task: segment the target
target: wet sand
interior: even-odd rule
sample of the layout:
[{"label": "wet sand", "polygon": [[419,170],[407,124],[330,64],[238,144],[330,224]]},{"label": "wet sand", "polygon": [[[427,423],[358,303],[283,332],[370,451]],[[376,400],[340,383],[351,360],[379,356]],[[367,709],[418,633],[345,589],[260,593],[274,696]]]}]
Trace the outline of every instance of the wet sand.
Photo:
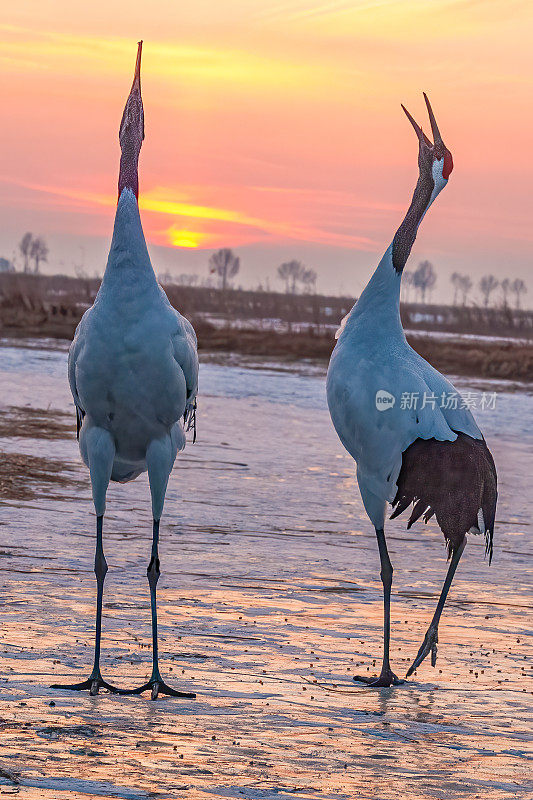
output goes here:
[{"label": "wet sand", "polygon": [[[43,475],[26,474],[27,497],[7,492],[0,504],[0,552],[3,569],[0,688],[1,770],[21,776],[19,786],[0,776],[0,793],[17,792],[23,798],[250,798],[303,799],[532,798],[532,749],[531,574],[531,397],[521,393],[498,395],[498,408],[478,415],[500,470],[500,499],[493,565],[483,559],[483,541],[470,536],[441,624],[437,667],[426,661],[404,686],[376,691],[354,684],[352,675],[379,667],[382,607],[377,547],[355,486],[353,464],[338,444],[324,406],[322,376],[217,364],[202,365],[198,441],[180,456],[171,478],[163,520],[159,590],[161,667],[173,686],[197,693],[196,701],[78,694],[48,688],[52,682],[84,680],[92,666],[95,582],[93,572],[94,520],[87,474],[77,455],[74,414],[68,428],[70,401],[65,376],[65,352],[22,348],[0,349],[3,423],[0,447],[11,458],[44,459],[63,483],[52,484]],[[109,571],[104,590],[103,676],[123,687],[138,686],[150,672],[150,617],[146,569],[150,546],[150,512],[146,476],[126,486],[111,485],[104,534]],[[402,518],[387,525],[390,554],[395,567],[392,615],[392,668],[404,675],[423,638],[446,571],[445,546],[436,525],[419,523],[408,533]]]}]

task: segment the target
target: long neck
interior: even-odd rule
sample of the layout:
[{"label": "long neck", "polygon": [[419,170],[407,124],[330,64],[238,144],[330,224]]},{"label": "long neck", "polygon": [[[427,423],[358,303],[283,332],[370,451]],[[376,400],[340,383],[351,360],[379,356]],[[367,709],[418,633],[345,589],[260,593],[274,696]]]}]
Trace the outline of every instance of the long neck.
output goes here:
[{"label": "long neck", "polygon": [[118,184],[118,197],[120,198],[122,191],[126,188],[131,189],[137,199],[139,194],[138,175],[138,163],[140,146],[138,149],[132,141],[125,143],[122,149],[120,161],[120,166]]},{"label": "long neck", "polygon": [[150,288],[158,287],[149,256],[141,223],[138,205],[138,163],[140,151],[144,137],[144,115],[141,91],[141,80],[140,76],[142,45],[142,40],[138,45],[134,77],[131,89],[125,105],[119,129],[119,138],[121,153],[118,186],[118,198],[112,242],[101,290],[110,290],[110,294],[123,300],[136,296]]},{"label": "long neck", "polygon": [[412,200],[407,212],[392,241],[354,307],[345,326],[347,331],[357,328],[359,319],[364,316],[366,326],[373,329],[397,333],[404,336],[400,318],[400,292],[402,272],[415,240],[418,228],[425,214],[435,197],[435,183],[431,174],[421,172],[413,194]]},{"label": "long neck", "polygon": [[383,256],[379,264],[359,298],[352,311],[346,327],[350,328],[350,323],[356,324],[362,316],[365,320],[364,325],[370,327],[375,326],[381,330],[385,328],[401,329],[399,306],[401,274],[394,269],[392,257],[393,245],[391,244]]},{"label": "long neck", "polygon": [[139,156],[144,136],[144,118],[142,101],[140,91],[140,85],[136,80],[133,86],[125,107],[119,131],[119,138],[121,150],[120,166],[118,184],[118,197],[120,198],[124,189],[130,189],[137,199],[139,194],[138,173]]},{"label": "long neck", "polygon": [[431,176],[424,172],[420,174],[419,178],[414,191],[411,203],[404,219],[395,234],[392,244],[392,261],[394,269],[401,274],[409,256],[416,237],[417,232],[423,218],[432,201],[432,195],[435,185],[434,181]]},{"label": "long neck", "polygon": [[149,256],[143,231],[136,197],[130,188],[125,188],[121,193],[117,206],[112,241],[107,264],[101,288],[109,287],[118,283],[126,293],[141,291],[149,286],[157,286],[157,281]]}]

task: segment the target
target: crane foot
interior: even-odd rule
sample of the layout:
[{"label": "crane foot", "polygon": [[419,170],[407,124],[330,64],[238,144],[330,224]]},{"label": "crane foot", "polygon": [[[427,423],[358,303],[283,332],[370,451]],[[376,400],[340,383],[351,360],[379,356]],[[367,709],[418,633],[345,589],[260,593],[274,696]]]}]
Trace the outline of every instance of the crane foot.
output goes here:
[{"label": "crane foot", "polygon": [[91,676],[86,680],[82,682],[74,684],[54,684],[49,688],[77,691],[89,690],[90,695],[94,696],[98,694],[100,688],[106,689],[109,693],[120,694],[122,690],[110,684],[101,677],[101,675],[97,675],[96,677]]},{"label": "crane foot", "polygon": [[20,786],[20,774],[0,767],[0,777],[10,781],[15,786]]},{"label": "crane foot", "polygon": [[158,679],[152,679],[138,688],[126,690],[121,689],[117,691],[123,695],[139,695],[145,691],[151,690],[151,699],[156,700],[159,694],[174,697],[190,699],[196,699],[196,694],[192,692],[182,692],[174,689],[169,686],[160,678]]},{"label": "crane foot", "polygon": [[379,676],[354,676],[353,680],[357,682],[361,682],[366,684],[371,687],[378,688],[402,685],[405,681],[399,678],[390,670],[383,670]]},{"label": "crane foot", "polygon": [[411,675],[428,655],[431,651],[431,663],[433,667],[435,667],[437,656],[438,632],[438,626],[430,626],[427,631],[424,640],[414,661],[407,671],[407,678]]}]

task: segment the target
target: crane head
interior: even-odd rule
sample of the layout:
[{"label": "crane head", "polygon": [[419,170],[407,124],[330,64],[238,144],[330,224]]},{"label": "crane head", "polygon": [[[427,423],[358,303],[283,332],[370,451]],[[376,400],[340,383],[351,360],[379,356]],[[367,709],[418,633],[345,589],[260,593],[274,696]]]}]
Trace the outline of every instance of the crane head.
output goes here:
[{"label": "crane head", "polygon": [[423,94],[427,108],[433,139],[433,143],[425,134],[406,108],[402,105],[404,111],[412,125],[417,135],[419,143],[419,155],[418,162],[421,175],[429,174],[434,183],[434,195],[441,191],[446,184],[453,169],[453,162],[452,155],[443,142],[431,105],[425,91]]},{"label": "crane head", "polygon": [[134,76],[131,90],[126,102],[119,129],[119,139],[121,150],[121,158],[118,191],[119,197],[124,188],[131,188],[138,198],[138,159],[144,137],[144,114],[141,93],[141,82],[140,77],[142,46],[142,41],[139,41]]}]

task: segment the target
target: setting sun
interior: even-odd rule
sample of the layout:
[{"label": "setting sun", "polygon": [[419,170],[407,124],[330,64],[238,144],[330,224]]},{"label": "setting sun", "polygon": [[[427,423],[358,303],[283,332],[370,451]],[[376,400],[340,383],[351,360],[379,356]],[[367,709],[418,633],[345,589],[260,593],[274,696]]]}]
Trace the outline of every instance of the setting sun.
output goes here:
[{"label": "setting sun", "polygon": [[[41,5],[23,0],[6,10],[0,29],[0,64],[4,75],[1,141],[4,163],[0,180],[0,256],[11,258],[26,229],[45,236],[51,251],[43,270],[73,272],[80,246],[93,270],[102,269],[116,195],[119,109],[129,92],[131,64],[137,41],[143,37],[143,89],[146,135],[140,158],[140,203],[145,233],[158,268],[177,273],[192,269],[203,278],[212,248],[240,248],[243,286],[275,279],[277,266],[288,258],[301,258],[318,273],[317,286],[324,291],[359,293],[392,235],[413,183],[416,143],[399,104],[404,102],[416,119],[423,115],[422,89],[429,93],[456,165],[446,197],[439,199],[440,219],[430,218],[413,251],[413,259],[432,259],[440,274],[435,297],[452,298],[451,275],[469,265],[474,280],[511,262],[514,275],[527,280],[530,268],[531,232],[531,161],[524,157],[517,168],[516,154],[529,152],[533,90],[529,60],[533,7],[525,2],[492,3],[408,0],[333,2],[290,0],[282,4],[252,0],[204,0],[197,6],[174,5],[167,0],[154,0],[149,9],[94,0],[89,14],[80,14],[65,0]],[[513,119],[512,148],[503,146]]]},{"label": "setting sun", "polygon": [[189,230],[179,229],[172,225],[167,231],[168,239],[173,247],[188,248],[195,248],[199,247],[206,237],[202,233],[194,232]]}]

